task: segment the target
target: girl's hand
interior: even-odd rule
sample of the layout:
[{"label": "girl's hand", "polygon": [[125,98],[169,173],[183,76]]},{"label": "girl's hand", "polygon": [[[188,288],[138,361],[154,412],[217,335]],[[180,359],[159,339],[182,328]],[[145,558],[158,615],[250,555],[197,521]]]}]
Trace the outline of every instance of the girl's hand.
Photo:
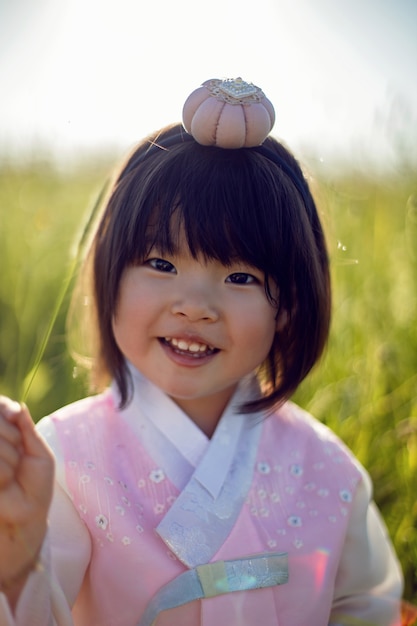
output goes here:
[{"label": "girl's hand", "polygon": [[52,496],[54,473],[54,463],[52,453],[36,431],[27,407],[0,395],[0,573],[0,590],[7,591],[15,586],[20,586],[36,562],[47,529],[47,516]]}]

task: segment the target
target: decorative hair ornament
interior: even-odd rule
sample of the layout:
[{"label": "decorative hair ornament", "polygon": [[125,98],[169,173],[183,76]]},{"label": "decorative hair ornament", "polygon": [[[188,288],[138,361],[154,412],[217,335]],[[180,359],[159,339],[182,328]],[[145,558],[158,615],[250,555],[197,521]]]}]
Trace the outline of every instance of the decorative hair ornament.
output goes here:
[{"label": "decorative hair ornament", "polygon": [[121,179],[131,172],[141,163],[158,151],[167,151],[172,147],[185,142],[196,142],[204,146],[214,146],[227,149],[250,148],[277,165],[290,179],[302,197],[307,213],[311,214],[311,201],[307,183],[303,176],[294,171],[291,166],[274,151],[263,144],[273,127],[275,120],[274,108],[261,89],[253,84],[245,82],[240,77],[235,79],[213,79],[206,81],[189,95],[183,107],[183,125],[186,132],[180,132],[164,139],[160,142],[156,140],[150,143],[148,149],[129,162],[121,174]]},{"label": "decorative hair ornament", "polygon": [[275,114],[274,107],[259,87],[244,81],[240,77],[235,79],[213,79],[206,81],[187,98],[183,108],[183,124],[188,133],[200,144],[230,149],[259,146],[266,138],[272,129],[275,121]]}]

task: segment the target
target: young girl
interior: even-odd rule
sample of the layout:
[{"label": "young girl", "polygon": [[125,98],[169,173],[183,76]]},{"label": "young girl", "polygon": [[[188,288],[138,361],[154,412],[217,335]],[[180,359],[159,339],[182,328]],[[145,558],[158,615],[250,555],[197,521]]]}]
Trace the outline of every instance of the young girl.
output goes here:
[{"label": "young girl", "polygon": [[315,204],[297,161],[282,145],[268,135],[274,119],[273,107],[258,87],[240,80],[209,81],[190,96],[184,108],[184,124],[166,128],[142,142],[121,169],[102,214],[87,261],[93,270],[93,298],[98,345],[94,376],[102,392],[64,408],[39,423],[36,431],[26,408],[3,397],[0,410],[0,626],[212,626],[221,624],[244,626],[398,625],[402,581],[398,563],[372,498],[370,478],[348,450],[329,430],[288,400],[318,359],[328,336],[330,312],[329,269],[325,243]]}]

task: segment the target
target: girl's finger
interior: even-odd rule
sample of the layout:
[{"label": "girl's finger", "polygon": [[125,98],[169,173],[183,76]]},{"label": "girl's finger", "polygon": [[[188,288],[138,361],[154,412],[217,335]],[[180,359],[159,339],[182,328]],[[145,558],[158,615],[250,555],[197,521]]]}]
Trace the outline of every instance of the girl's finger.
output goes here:
[{"label": "girl's finger", "polygon": [[36,431],[35,426],[28,409],[25,404],[20,404],[20,413],[13,415],[13,420],[19,429],[22,437],[22,447],[25,453],[26,454],[33,457],[48,458],[52,458],[52,453],[42,438]]},{"label": "girl's finger", "polygon": [[0,438],[0,469],[3,469],[5,467],[9,467],[11,471],[14,471],[17,466],[19,462],[20,456],[19,449],[4,438]]},{"label": "girl's finger", "polygon": [[5,396],[0,396],[0,414],[7,419],[13,419],[13,417],[21,411],[21,405],[17,402]]}]

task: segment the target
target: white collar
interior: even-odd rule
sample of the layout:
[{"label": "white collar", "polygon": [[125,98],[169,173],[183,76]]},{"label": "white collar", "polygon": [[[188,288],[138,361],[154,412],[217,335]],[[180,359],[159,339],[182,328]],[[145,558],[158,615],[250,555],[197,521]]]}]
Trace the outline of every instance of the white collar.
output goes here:
[{"label": "white collar", "polygon": [[211,441],[195,424],[168,396],[139,373],[129,362],[129,369],[133,383],[133,398],[129,405],[120,412],[122,416],[144,444],[153,459],[181,492],[195,471],[194,477],[214,498],[218,495],[235,456],[243,427],[247,424],[249,416],[237,414],[237,406],[254,393],[254,383],[252,377],[242,382],[222,416]]}]

